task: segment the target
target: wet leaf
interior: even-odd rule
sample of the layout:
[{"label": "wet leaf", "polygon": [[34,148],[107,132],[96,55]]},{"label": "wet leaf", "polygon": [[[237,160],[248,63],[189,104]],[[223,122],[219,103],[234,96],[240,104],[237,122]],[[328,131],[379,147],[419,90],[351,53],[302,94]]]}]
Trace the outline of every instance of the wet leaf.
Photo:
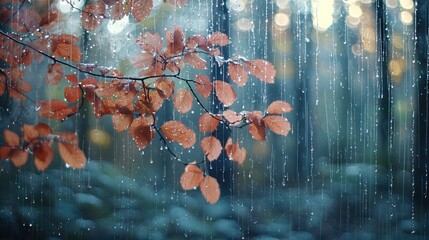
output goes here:
[{"label": "wet leaf", "polygon": [[221,118],[218,116],[212,116],[208,113],[205,113],[201,115],[199,119],[199,127],[200,131],[204,133],[207,132],[213,132],[216,130]]},{"label": "wet leaf", "polygon": [[153,1],[151,0],[133,0],[132,2],[133,4],[131,10],[131,12],[133,16],[136,20],[138,22],[140,22],[145,19],[150,15],[150,11],[152,10],[153,6]]},{"label": "wet leaf", "polygon": [[80,62],[81,58],[81,54],[82,55],[79,47],[71,44],[64,43],[60,43],[52,54],[55,57],[63,57],[73,62]]},{"label": "wet leaf", "polygon": [[74,85],[77,85],[79,82],[77,77],[76,74],[68,74],[66,75],[65,76],[66,80],[70,81],[68,82]]},{"label": "wet leaf", "polygon": [[182,114],[189,112],[192,108],[193,101],[193,97],[191,93],[188,90],[184,89],[179,89],[175,94],[173,98],[173,103],[176,109]]},{"label": "wet leaf", "polygon": [[135,55],[130,59],[130,63],[136,68],[141,68],[146,69],[152,67],[154,63],[156,60],[151,52],[145,52],[141,53],[138,53]]},{"label": "wet leaf", "polygon": [[221,102],[227,107],[231,105],[235,102],[236,98],[236,94],[235,91],[230,84],[219,80],[217,80],[213,82],[216,94],[216,95]]},{"label": "wet leaf", "polygon": [[266,126],[272,131],[277,134],[287,136],[290,130],[291,130],[291,126],[288,120],[280,116],[268,116],[263,119],[263,120]]},{"label": "wet leaf", "polygon": [[210,80],[208,76],[203,74],[198,74],[200,75],[196,75],[195,80],[196,83],[195,84],[197,92],[204,98],[206,98],[211,94],[212,90],[212,86]]},{"label": "wet leaf", "polygon": [[4,132],[4,138],[7,145],[10,146],[14,147],[15,146],[19,146],[20,142],[19,135],[7,129]]},{"label": "wet leaf", "polygon": [[267,111],[268,114],[281,114],[290,112],[294,109],[293,108],[289,103],[282,101],[278,100],[273,102],[268,106]]},{"label": "wet leaf", "polygon": [[227,35],[223,33],[219,32],[214,32],[214,33],[209,36],[208,36],[207,40],[209,45],[214,45],[225,46],[229,44],[230,42]]},{"label": "wet leaf", "polygon": [[191,66],[196,69],[202,70],[207,69],[207,65],[206,61],[199,56],[198,53],[194,53],[194,52],[192,53],[188,53],[184,55],[184,61]]},{"label": "wet leaf", "polygon": [[262,81],[266,82],[267,83],[274,83],[276,72],[276,71],[273,65],[269,62],[262,59],[254,59],[256,60],[245,61],[244,64],[245,68],[254,76]]},{"label": "wet leaf", "polygon": [[137,44],[145,51],[150,53],[153,52],[159,53],[161,51],[162,47],[162,42],[161,38],[158,33],[155,33],[145,32],[141,34],[141,36],[136,39],[136,44]]},{"label": "wet leaf", "polygon": [[180,27],[176,26],[174,26],[174,31],[172,32],[168,30],[166,32],[166,40],[170,43],[168,46],[167,52],[169,52],[169,55],[176,55],[182,52],[184,48],[184,35],[183,31]]},{"label": "wet leaf", "polygon": [[193,190],[197,188],[198,188],[204,177],[200,168],[193,164],[189,164],[185,167],[185,171],[182,174],[180,178],[180,182],[181,186],[184,190]]},{"label": "wet leaf", "polygon": [[151,125],[154,122],[150,122],[147,118],[141,116],[133,120],[133,121],[130,126],[130,133],[136,145],[139,149],[142,149],[149,145],[155,136],[155,133]]},{"label": "wet leaf", "polygon": [[234,62],[230,62],[228,68],[228,72],[230,76],[232,81],[238,85],[240,87],[242,87],[247,83],[248,79],[248,75],[246,71],[242,65],[233,63]]},{"label": "wet leaf", "polygon": [[64,89],[64,96],[67,101],[71,103],[74,102],[78,101],[81,97],[81,91],[79,87],[75,85],[76,86],[69,86],[65,88]]},{"label": "wet leaf", "polygon": [[133,115],[134,114],[126,114],[118,112],[117,112],[113,114],[112,113],[112,118],[113,128],[118,132],[120,132],[128,129],[132,123],[134,118]]},{"label": "wet leaf", "polygon": [[38,113],[39,117],[49,118],[61,121],[65,119],[69,116],[75,113],[76,109],[69,107],[66,103],[56,99],[52,99],[50,100],[42,101],[38,101],[35,105],[39,108]]},{"label": "wet leaf", "polygon": [[81,19],[83,27],[87,30],[91,31],[95,31],[95,29],[99,27],[103,21],[105,17],[105,6],[103,2],[98,0],[96,1],[88,4],[83,10],[81,15]]},{"label": "wet leaf", "polygon": [[33,148],[34,158],[34,162],[36,167],[39,171],[43,171],[48,168],[52,161],[54,156],[54,153],[51,147],[47,144],[38,144]]},{"label": "wet leaf", "polygon": [[220,196],[220,190],[219,185],[216,179],[210,176],[205,176],[203,180],[200,184],[200,189],[202,194],[208,203],[213,204],[217,202]]},{"label": "wet leaf", "polygon": [[60,155],[66,164],[73,168],[84,168],[86,164],[86,158],[82,150],[79,148],[78,143],[78,138],[76,134],[72,132],[63,132],[58,134],[58,150]]},{"label": "wet leaf", "polygon": [[31,140],[35,139],[39,136],[39,132],[37,130],[34,125],[25,124],[24,123],[22,127],[23,137],[24,141],[30,142]]},{"label": "wet leaf", "polygon": [[34,126],[35,128],[38,132],[40,136],[47,136],[53,133],[53,132],[50,126],[45,123],[40,122],[38,123]]},{"label": "wet leaf", "polygon": [[220,156],[222,149],[222,148],[221,144],[219,140],[213,136],[209,136],[201,140],[201,141],[200,145],[204,153],[207,157],[208,160],[211,161],[215,160]]},{"label": "wet leaf", "polygon": [[45,78],[45,83],[50,85],[54,85],[59,83],[61,80],[63,76],[63,68],[61,64],[57,63],[53,64],[49,64],[48,67],[48,71]]},{"label": "wet leaf", "polygon": [[182,147],[186,149],[191,147],[195,144],[196,140],[196,136],[195,132],[191,129],[186,127],[182,122],[174,120],[163,123],[161,130],[163,134],[167,140],[172,141],[179,143]]},{"label": "wet leaf", "polygon": [[166,78],[160,78],[155,81],[155,87],[160,90],[161,90],[163,94],[166,99],[170,98],[173,93],[174,93],[175,85],[174,81],[171,81]]},{"label": "wet leaf", "polygon": [[245,161],[247,153],[246,149],[243,146],[241,149],[237,141],[234,145],[231,138],[229,138],[226,143],[225,145],[225,149],[228,157],[229,159],[238,163],[241,164]]},{"label": "wet leaf", "polygon": [[226,109],[222,114],[225,119],[233,126],[239,125],[241,122],[243,118],[244,117],[240,114],[236,113],[236,112],[229,109]]},{"label": "wet leaf", "polygon": [[266,134],[265,131],[265,126],[256,124],[255,123],[251,123],[249,126],[249,132],[251,135],[253,139],[260,141],[264,141],[265,139]]},{"label": "wet leaf", "polygon": [[18,149],[12,149],[9,154],[9,158],[12,163],[17,167],[21,167],[22,166],[27,162],[28,158],[28,152],[24,150]]}]

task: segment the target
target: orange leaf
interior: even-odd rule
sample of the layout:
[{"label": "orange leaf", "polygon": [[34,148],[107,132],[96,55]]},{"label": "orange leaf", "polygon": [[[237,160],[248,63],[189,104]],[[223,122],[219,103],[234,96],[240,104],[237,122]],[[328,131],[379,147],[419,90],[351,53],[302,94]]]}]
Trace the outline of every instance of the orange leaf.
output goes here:
[{"label": "orange leaf", "polygon": [[247,70],[254,76],[259,79],[267,83],[274,83],[276,72],[275,68],[274,67],[271,63],[266,61],[262,59],[255,59],[257,60],[244,61],[244,65]]},{"label": "orange leaf", "polygon": [[153,1],[151,0],[136,0],[132,1],[133,5],[131,9],[133,17],[135,18],[137,22],[140,22],[146,18],[150,15],[150,12],[153,7]]},{"label": "orange leaf", "polygon": [[81,97],[81,91],[79,87],[75,85],[73,86],[69,86],[65,88],[64,89],[64,95],[65,99],[69,102],[74,102],[78,101]]},{"label": "orange leaf", "polygon": [[193,53],[188,53],[184,55],[184,61],[191,66],[196,69],[198,69],[203,70],[207,68],[207,66],[206,61],[199,56],[198,53],[192,52]]},{"label": "orange leaf", "polygon": [[180,178],[180,182],[181,186],[184,190],[191,190],[195,189],[199,186],[202,181],[204,177],[200,168],[199,168],[193,164],[189,164],[185,167],[185,171],[182,174]]},{"label": "orange leaf", "polygon": [[78,146],[78,139],[76,134],[72,132],[63,132],[58,134],[58,150],[60,155],[66,164],[73,168],[84,168],[86,164],[86,158],[83,152]]},{"label": "orange leaf", "polygon": [[145,118],[141,116],[141,117],[134,119],[130,126],[130,133],[134,141],[139,149],[145,148],[148,144],[149,145],[152,140],[155,136],[155,133],[150,125],[154,123]]},{"label": "orange leaf", "polygon": [[40,136],[47,136],[53,133],[52,128],[51,130],[50,126],[45,123],[40,122],[35,125],[35,128],[38,132]]},{"label": "orange leaf", "polygon": [[48,13],[46,13],[46,15],[41,18],[40,22],[40,26],[45,29],[49,29],[56,25],[57,21],[58,22],[60,14],[58,10],[54,9],[50,9]]},{"label": "orange leaf", "polygon": [[278,100],[273,102],[268,106],[267,111],[268,114],[281,114],[290,112],[294,109],[293,108],[289,103],[282,101]]},{"label": "orange leaf", "polygon": [[221,102],[227,107],[231,105],[235,102],[236,98],[236,94],[235,91],[230,84],[219,80],[215,80],[217,81],[214,81],[214,86],[216,94],[216,95]]},{"label": "orange leaf", "polygon": [[100,26],[103,21],[105,13],[105,6],[103,2],[98,0],[87,5],[86,6],[83,10],[81,16],[82,24],[85,29],[91,31],[93,31]]},{"label": "orange leaf", "polygon": [[251,135],[253,139],[260,141],[264,141],[265,139],[266,134],[265,133],[265,126],[256,124],[255,123],[251,123],[249,126],[249,132]]},{"label": "orange leaf", "polygon": [[163,77],[158,79],[155,82],[155,87],[160,90],[161,90],[163,94],[166,99],[170,98],[173,93],[174,93],[175,85],[174,81],[170,81],[166,78]]},{"label": "orange leaf", "polygon": [[77,109],[70,108],[67,104],[61,101],[56,99],[51,99],[53,100],[39,101],[36,104],[36,105],[38,109],[38,113],[39,117],[49,118],[61,121],[65,119],[71,115],[74,114]]},{"label": "orange leaf", "polygon": [[263,119],[263,120],[266,126],[272,131],[277,134],[287,136],[290,130],[291,130],[291,126],[288,120],[280,116],[268,116]]},{"label": "orange leaf", "polygon": [[48,84],[52,85],[57,84],[61,81],[63,74],[63,68],[61,64],[57,63],[53,64],[49,64],[48,66],[48,70],[47,74],[45,78],[45,83]]},{"label": "orange leaf", "polygon": [[115,112],[117,113],[112,114],[112,121],[114,129],[118,132],[120,132],[128,129],[132,123],[134,118],[133,115],[134,114],[124,114],[119,112]]},{"label": "orange leaf", "polygon": [[201,132],[214,132],[216,129],[220,121],[220,117],[218,116],[212,116],[208,113],[205,113],[201,115],[199,121],[199,128]]},{"label": "orange leaf", "polygon": [[22,127],[23,137],[24,141],[30,142],[31,141],[39,136],[39,134],[37,130],[34,125],[25,124],[24,123]]},{"label": "orange leaf", "polygon": [[71,44],[65,43],[59,43],[57,46],[57,47],[53,53],[51,54],[55,57],[59,57],[57,56],[63,57],[71,61],[76,62],[80,62],[81,58],[81,54],[82,55],[79,47]]},{"label": "orange leaf", "polygon": [[179,112],[183,114],[186,113],[191,110],[193,102],[193,97],[191,93],[188,90],[184,89],[179,89],[175,94],[173,98],[173,103],[175,107]]},{"label": "orange leaf", "polygon": [[38,144],[40,145],[36,145],[33,149],[34,157],[35,155],[34,161],[36,168],[40,171],[42,171],[46,169],[51,163],[54,156],[54,153],[51,147],[47,144]]},{"label": "orange leaf", "polygon": [[20,145],[20,141],[19,136],[15,133],[7,129],[4,132],[4,138],[7,145],[13,147],[18,146]]},{"label": "orange leaf", "polygon": [[207,40],[209,45],[214,45],[225,46],[229,44],[230,42],[227,35],[223,33],[219,32],[214,32],[214,33],[209,36],[208,36]]},{"label": "orange leaf", "polygon": [[136,44],[140,45],[140,46],[144,51],[149,52],[154,52],[158,53],[161,51],[162,47],[162,42],[161,38],[158,33],[157,33],[143,32],[140,37],[136,39]]},{"label": "orange leaf", "polygon": [[164,123],[161,128],[162,132],[167,140],[172,141],[178,142],[184,149],[192,147],[195,144],[196,140],[196,135],[192,129],[188,128],[182,123],[179,121],[173,120]]},{"label": "orange leaf", "polygon": [[232,81],[238,85],[240,87],[242,87],[247,83],[248,79],[248,75],[246,71],[242,65],[233,63],[234,62],[230,62],[228,68],[228,72],[230,76]]},{"label": "orange leaf", "polygon": [[238,142],[237,142],[234,144],[233,145],[232,140],[230,137],[225,144],[225,149],[228,157],[230,160],[235,161],[240,164],[241,164],[245,161],[247,153],[246,149],[243,147],[244,148],[240,148]]},{"label": "orange leaf", "polygon": [[12,149],[9,154],[9,158],[16,167],[20,167],[24,165],[27,162],[28,158],[28,152],[24,150],[18,149]]},{"label": "orange leaf", "polygon": [[64,76],[66,77],[65,78],[72,84],[77,85],[78,83],[78,79],[76,75],[77,74],[68,74]]},{"label": "orange leaf", "polygon": [[213,204],[217,202],[220,196],[220,190],[219,185],[216,179],[210,176],[205,176],[203,180],[200,184],[200,189],[202,194],[207,201],[208,202],[211,204]]},{"label": "orange leaf", "polygon": [[12,148],[8,146],[1,146],[0,149],[0,160],[4,160],[8,159],[10,151],[12,150]]},{"label": "orange leaf", "polygon": [[210,94],[212,92],[212,88],[210,80],[208,76],[207,75],[199,74],[200,75],[196,75],[195,80],[196,83],[195,84],[197,92],[204,98],[207,98]]},{"label": "orange leaf", "polygon": [[219,140],[213,136],[209,136],[201,140],[201,141],[200,145],[204,153],[207,157],[208,160],[211,161],[215,160],[220,156],[222,149],[222,148],[221,144]]},{"label": "orange leaf", "polygon": [[233,126],[239,125],[243,118],[244,117],[240,114],[237,114],[236,112],[229,109],[228,109],[224,111],[223,112],[222,114],[225,119]]}]

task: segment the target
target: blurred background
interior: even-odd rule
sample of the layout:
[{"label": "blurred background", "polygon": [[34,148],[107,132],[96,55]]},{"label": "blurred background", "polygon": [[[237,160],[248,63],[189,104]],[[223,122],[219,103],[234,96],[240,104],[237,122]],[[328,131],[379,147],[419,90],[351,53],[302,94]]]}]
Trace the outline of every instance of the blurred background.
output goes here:
[{"label": "blurred background", "polygon": [[[249,59],[262,58],[274,63],[277,73],[275,84],[266,84],[253,77],[244,88],[237,88],[238,101],[230,108],[235,111],[250,110],[264,111],[273,100],[282,100],[291,104],[295,109],[286,115],[293,129],[286,138],[269,132],[265,142],[253,141],[246,128],[232,132],[219,128],[215,134],[224,141],[231,136],[238,139],[248,152],[248,158],[243,165],[237,165],[222,157],[206,166],[209,173],[218,179],[222,192],[218,203],[210,206],[197,191],[183,191],[178,180],[185,166],[172,158],[161,142],[156,140],[147,148],[138,150],[128,133],[118,133],[113,130],[110,117],[95,119],[89,105],[76,117],[53,126],[78,132],[89,160],[85,170],[67,169],[59,158],[52,167],[40,174],[30,163],[18,170],[8,162],[0,162],[0,238],[69,239],[113,238],[126,239],[383,239],[429,239],[428,178],[429,151],[428,104],[428,2],[424,0],[200,0],[188,0],[184,8],[176,8],[159,0],[155,0],[150,17],[138,24],[131,18],[126,17],[118,21],[106,20],[101,28],[92,33],[85,32],[81,26],[79,11],[71,7],[82,8],[87,3],[77,0],[53,1],[62,14],[61,22],[53,31],[71,33],[81,38],[84,62],[116,67],[129,77],[139,74],[128,61],[140,50],[134,40],[144,31],[158,32],[161,36],[175,25],[181,26],[187,36],[221,31],[229,35],[233,44],[221,49],[225,56],[241,55]],[[194,129],[198,129],[198,119],[202,111],[196,103],[191,114],[180,115],[170,102],[166,102],[158,114],[161,122],[177,119]],[[43,84],[44,74],[35,75],[48,64],[47,60],[26,69],[27,74],[34,74],[34,99],[58,98],[63,92]],[[17,103],[9,103],[12,110],[1,113],[2,128],[14,128],[17,119],[37,119],[34,107],[22,106]],[[204,156],[198,146],[186,152],[178,145],[170,144],[171,149],[182,159],[200,161]],[[225,67],[219,67],[211,60],[212,68],[206,72],[213,79],[229,80]],[[203,101],[215,112],[222,108],[215,100]],[[188,70],[182,76],[190,78],[202,71]],[[182,83],[176,82],[176,87],[187,87]],[[197,133],[199,140],[205,135]]]}]

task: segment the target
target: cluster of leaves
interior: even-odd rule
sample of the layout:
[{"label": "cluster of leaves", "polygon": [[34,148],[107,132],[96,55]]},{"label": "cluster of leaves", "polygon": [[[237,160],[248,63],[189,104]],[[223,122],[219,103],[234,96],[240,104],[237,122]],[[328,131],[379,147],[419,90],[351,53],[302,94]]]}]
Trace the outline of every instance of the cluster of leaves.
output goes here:
[{"label": "cluster of leaves", "polygon": [[[209,134],[213,134],[221,122],[230,130],[246,127],[253,139],[260,141],[266,140],[266,128],[277,134],[287,135],[291,129],[289,122],[282,115],[291,111],[292,107],[284,101],[276,101],[270,104],[266,111],[246,111],[236,112],[230,109],[237,100],[234,83],[238,87],[245,87],[250,75],[266,83],[274,83],[275,70],[272,64],[262,59],[249,60],[239,55],[226,60],[221,53],[221,48],[231,43],[226,33],[215,32],[207,36],[197,35],[186,37],[182,29],[176,25],[173,30],[166,30],[164,40],[158,33],[144,32],[134,42],[142,49],[129,60],[134,67],[139,70],[138,77],[124,76],[118,69],[80,62],[82,54],[78,45],[79,39],[71,34],[51,34],[48,30],[60,17],[56,10],[50,10],[50,19],[38,18],[37,11],[24,4],[18,6],[18,10],[24,8],[31,12],[31,20],[15,19],[16,5],[3,0],[0,11],[9,14],[0,20],[22,35],[0,32],[1,49],[0,57],[9,67],[0,70],[0,95],[7,95],[19,101],[27,99],[26,93],[31,90],[31,85],[24,81],[24,67],[30,65],[33,59],[40,61],[45,57],[53,62],[46,71],[45,84],[59,86],[63,78],[68,82],[63,89],[64,99],[49,99],[35,102],[39,117],[63,121],[77,114],[85,101],[92,104],[94,113],[97,118],[107,115],[111,116],[114,129],[119,132],[128,130],[139,150],[147,147],[157,134],[166,146],[170,142],[175,142],[187,149],[195,145],[197,138],[193,129],[174,119],[158,124],[158,112],[166,101],[171,101],[176,110],[181,114],[186,114],[192,109],[195,100],[200,107],[202,113],[199,119],[199,132]],[[64,161],[73,168],[85,167],[86,158],[77,143],[77,136],[73,133],[54,133],[46,123],[39,123],[33,126],[25,123],[22,128],[22,137],[8,130],[4,131],[5,144],[0,149],[0,159],[9,159],[17,166],[22,166],[27,160],[29,152],[33,153],[37,169],[46,170],[53,158],[52,142],[57,142],[59,152]],[[211,161],[217,160],[224,149],[229,159],[241,164],[245,161],[247,152],[237,139],[228,139],[224,146],[215,136],[205,136],[200,141],[200,146],[204,154],[201,161],[182,161],[167,147],[173,157],[186,165],[180,180],[183,190],[200,189],[207,202],[215,203],[220,195],[219,185],[215,178],[207,175],[198,165],[206,160]],[[104,18],[118,19],[130,13],[138,22],[148,16],[152,5],[152,0],[90,2],[82,11],[82,25],[88,30],[92,31],[99,27]],[[232,83],[214,79],[202,73],[190,78],[184,78],[181,73],[188,67],[205,71],[212,61],[220,65],[227,64],[228,72]],[[226,110],[218,114],[211,113],[202,101],[211,96],[218,98]],[[167,1],[182,6],[186,1]],[[176,82],[183,82],[185,87],[180,88],[176,87]],[[64,67],[71,69],[69,73],[65,73]],[[98,81],[101,77],[111,81]]]}]

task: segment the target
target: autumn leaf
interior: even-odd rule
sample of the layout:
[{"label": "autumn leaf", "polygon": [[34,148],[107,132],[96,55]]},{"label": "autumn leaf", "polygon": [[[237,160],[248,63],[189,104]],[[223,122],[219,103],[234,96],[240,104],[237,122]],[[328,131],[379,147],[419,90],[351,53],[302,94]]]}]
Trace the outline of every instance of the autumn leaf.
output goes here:
[{"label": "autumn leaf", "polygon": [[232,140],[230,137],[225,144],[225,149],[228,157],[230,160],[235,161],[240,164],[241,164],[245,161],[247,153],[246,149],[243,146],[241,149],[237,141],[234,145],[232,142]]},{"label": "autumn leaf", "polygon": [[24,150],[18,149],[12,149],[9,153],[9,158],[12,163],[17,167],[21,167],[22,166],[27,162],[28,158],[28,152]]},{"label": "autumn leaf", "polygon": [[68,80],[68,82],[74,85],[77,85],[79,82],[77,77],[76,74],[69,74],[65,75],[66,80]]},{"label": "autumn leaf", "polygon": [[162,48],[162,42],[161,38],[158,33],[155,33],[145,32],[141,34],[141,36],[136,39],[136,45],[137,43],[140,47],[140,48],[149,53],[156,52],[156,53],[160,53]]},{"label": "autumn leaf", "polygon": [[39,132],[37,133],[41,136],[47,136],[53,133],[53,132],[50,126],[45,123],[40,122],[38,123],[33,127]]},{"label": "autumn leaf", "polygon": [[52,54],[53,57],[63,57],[73,62],[80,62],[81,58],[81,54],[82,55],[79,47],[71,44],[65,43],[59,43],[56,48],[54,52]]},{"label": "autumn leaf", "polygon": [[178,7],[182,7],[186,4],[186,0],[167,0],[167,2]]},{"label": "autumn leaf", "polygon": [[166,139],[170,141],[174,141],[180,144],[184,148],[186,149],[191,147],[195,144],[196,140],[196,135],[192,129],[186,127],[182,122],[174,120],[163,123],[161,130]]},{"label": "autumn leaf", "polygon": [[208,203],[213,204],[217,202],[220,196],[220,190],[219,185],[216,179],[210,176],[205,176],[203,180],[201,181],[200,185],[200,189],[202,194]]},{"label": "autumn leaf", "polygon": [[134,118],[133,115],[134,114],[126,114],[118,112],[117,112],[113,114],[112,113],[112,118],[113,128],[118,132],[120,132],[128,129],[132,123]]},{"label": "autumn leaf", "polygon": [[39,136],[39,132],[37,130],[34,125],[25,124],[24,123],[22,127],[23,137],[24,141],[30,142],[31,141]]},{"label": "autumn leaf", "polygon": [[196,69],[203,70],[207,68],[207,64],[206,61],[199,56],[198,53],[192,52],[184,55],[184,61],[191,66]]},{"label": "autumn leaf", "polygon": [[60,155],[64,161],[67,165],[73,168],[84,168],[86,164],[86,158],[82,150],[79,148],[78,143],[78,139],[76,134],[72,132],[63,132],[58,134],[58,150]]},{"label": "autumn leaf", "polygon": [[228,122],[229,123],[233,126],[239,125],[241,122],[243,118],[244,117],[240,114],[236,113],[236,112],[229,109],[223,111],[222,115]]},{"label": "autumn leaf", "polygon": [[236,94],[235,91],[230,84],[219,80],[217,80],[213,82],[216,94],[216,95],[221,102],[227,107],[231,105],[235,102],[236,98]]},{"label": "autumn leaf", "polygon": [[278,100],[273,102],[268,106],[267,111],[268,114],[281,114],[290,112],[294,109],[293,108],[289,103],[282,101]]},{"label": "autumn leaf", "polygon": [[179,89],[175,94],[173,98],[173,103],[176,109],[182,114],[189,112],[192,108],[193,101],[193,97],[191,93],[188,90],[184,89]]},{"label": "autumn leaf", "polygon": [[81,97],[81,91],[79,87],[75,85],[76,86],[69,86],[64,88],[64,96],[67,101],[71,103],[74,102],[78,101]]},{"label": "autumn leaf", "polygon": [[209,36],[208,36],[207,40],[209,45],[214,45],[225,46],[229,44],[230,42],[227,35],[223,33],[219,32],[214,32],[214,33]]},{"label": "autumn leaf", "polygon": [[167,52],[171,55],[176,55],[182,52],[184,48],[184,35],[183,31],[180,27],[176,26],[174,26],[174,31],[172,32],[167,29],[166,34],[166,39],[169,43],[166,53]]},{"label": "autumn leaf", "polygon": [[36,167],[39,171],[43,171],[48,168],[52,161],[54,156],[54,153],[52,149],[49,144],[43,144],[39,143],[33,148],[34,158],[34,162]]},{"label": "autumn leaf", "polygon": [[155,136],[155,133],[152,127],[153,122],[150,121],[146,118],[141,116],[135,119],[134,119],[130,126],[130,133],[134,141],[139,149],[142,149],[149,145]]},{"label": "autumn leaf", "polygon": [[230,62],[228,66],[228,72],[232,81],[235,83],[240,87],[242,87],[247,83],[248,79],[248,75],[246,71],[242,65],[231,62]]},{"label": "autumn leaf", "polygon": [[209,136],[201,140],[201,141],[200,145],[204,153],[207,157],[208,160],[211,161],[215,160],[220,156],[222,149],[222,148],[221,144],[219,140],[213,136]]},{"label": "autumn leaf", "polygon": [[36,102],[36,105],[38,109],[38,113],[39,117],[49,118],[54,119],[60,121],[65,119],[76,112],[77,109],[69,107],[66,103],[56,99],[50,99],[52,100],[40,101]]},{"label": "autumn leaf", "polygon": [[163,94],[166,99],[170,98],[173,93],[174,93],[175,87],[175,82],[173,81],[168,80],[167,78],[161,77],[163,78],[158,78],[155,82],[155,87],[160,90],[161,90]]},{"label": "autumn leaf", "polygon": [[105,6],[103,2],[99,0],[96,1],[91,3],[85,6],[85,7],[82,11],[81,18],[82,24],[85,29],[91,31],[93,31],[100,26],[103,21],[105,17]]},{"label": "autumn leaf", "polygon": [[143,53],[138,53],[135,55],[130,59],[130,63],[136,68],[141,68],[146,69],[152,67],[154,63],[156,60],[151,52],[141,52]]},{"label": "autumn leaf", "polygon": [[211,94],[212,90],[212,86],[210,80],[208,76],[203,74],[200,74],[195,76],[195,84],[197,92],[204,98],[206,98]]},{"label": "autumn leaf", "polygon": [[185,167],[185,171],[182,174],[180,178],[180,182],[181,186],[184,190],[193,190],[197,188],[200,184],[202,181],[204,177],[200,168],[193,164],[189,164]]},{"label": "autumn leaf", "polygon": [[256,60],[244,61],[244,65],[247,70],[254,76],[262,81],[266,82],[267,83],[274,83],[276,72],[276,71],[273,65],[269,62],[262,59],[254,59]]},{"label": "autumn leaf", "polygon": [[57,63],[53,64],[49,64],[48,67],[48,71],[45,78],[45,83],[51,85],[58,84],[61,80],[63,76],[63,68],[61,64]]},{"label": "autumn leaf", "polygon": [[263,116],[262,112],[258,111],[254,111],[246,114],[246,117],[249,122],[250,122],[249,129],[249,133],[251,134],[252,138],[256,140],[261,141],[265,140],[265,135],[266,137],[265,130],[265,126],[263,120],[262,122]]},{"label": "autumn leaf", "polygon": [[132,2],[133,4],[131,10],[131,12],[133,16],[136,20],[138,22],[140,22],[145,19],[150,15],[150,11],[152,10],[153,6],[153,1],[151,0],[133,0]]},{"label": "autumn leaf", "polygon": [[208,113],[205,113],[201,115],[199,119],[199,128],[201,132],[213,132],[216,130],[221,118],[218,116],[213,116]]},{"label": "autumn leaf", "polygon": [[266,126],[272,131],[277,134],[287,136],[291,128],[290,124],[288,120],[280,116],[268,116],[263,119],[263,120]]}]

